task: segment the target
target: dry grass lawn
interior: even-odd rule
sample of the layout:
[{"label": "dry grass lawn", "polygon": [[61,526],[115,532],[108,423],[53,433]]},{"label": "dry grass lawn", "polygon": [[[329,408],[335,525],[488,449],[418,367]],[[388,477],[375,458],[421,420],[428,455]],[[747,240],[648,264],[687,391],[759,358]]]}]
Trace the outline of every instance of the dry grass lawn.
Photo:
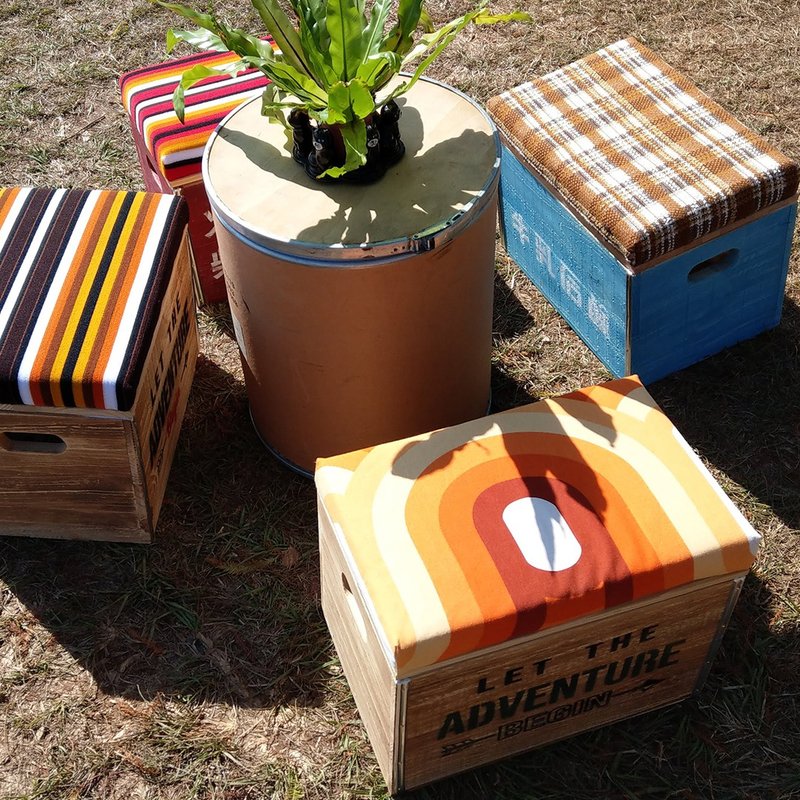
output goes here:
[{"label": "dry grass lawn", "polygon": [[[138,800],[146,798],[382,798],[386,791],[324,624],[319,603],[314,495],[311,483],[286,471],[264,452],[249,424],[242,377],[228,316],[222,308],[201,316],[202,354],[155,545],[147,547],[6,539],[0,542],[0,798]],[[794,249],[781,327],[651,386],[655,396],[764,538],[764,544],[706,686],[696,699],[440,783],[413,796],[423,798],[753,798],[800,797],[800,412],[800,258]],[[537,25],[470,32],[431,73],[482,100],[624,36],[635,35],[681,69],[736,115],[794,158],[800,158],[800,8],[796,0],[650,0],[615,4],[599,0],[526,0]],[[134,148],[115,84],[120,72],[163,59],[164,31],[173,20],[144,0],[2,0],[0,7],[0,160],[4,183],[141,189]],[[494,390],[500,408],[607,378],[600,364],[501,252],[496,287]],[[458,10],[447,0],[433,4],[434,17]]]}]

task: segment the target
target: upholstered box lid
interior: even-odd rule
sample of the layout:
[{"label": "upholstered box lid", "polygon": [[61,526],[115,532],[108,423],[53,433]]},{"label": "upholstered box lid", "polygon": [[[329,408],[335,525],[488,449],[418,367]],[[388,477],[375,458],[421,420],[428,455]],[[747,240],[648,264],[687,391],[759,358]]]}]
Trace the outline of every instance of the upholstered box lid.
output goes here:
[{"label": "upholstered box lid", "polygon": [[758,536],[636,378],[626,378],[439,431],[317,462],[316,481],[321,505],[348,556],[384,646],[400,677],[431,665],[698,580],[746,571],[753,561]]},{"label": "upholstered box lid", "polygon": [[83,407],[128,410],[131,406],[188,216],[184,200],[171,195],[97,190],[76,190],[16,187],[0,189],[0,403],[61,407]]},{"label": "upholstered box lid", "polygon": [[213,68],[219,68],[234,63],[240,57],[230,52],[211,52],[193,55],[131,71],[121,77],[120,84],[123,104],[131,119],[132,127],[140,135],[156,166],[175,188],[188,178],[198,179],[204,145],[219,122],[231,111],[246,100],[261,94],[268,81],[262,72],[256,69],[246,70],[235,76],[207,78],[185,92],[185,123],[180,122],[173,110],[172,94],[184,72],[198,65]]},{"label": "upholstered box lid", "polygon": [[572,210],[631,267],[642,265],[796,194],[798,184],[798,166],[731,116],[656,54],[634,39],[625,39],[556,71],[490,99],[487,107],[513,149],[533,171],[558,192]]}]

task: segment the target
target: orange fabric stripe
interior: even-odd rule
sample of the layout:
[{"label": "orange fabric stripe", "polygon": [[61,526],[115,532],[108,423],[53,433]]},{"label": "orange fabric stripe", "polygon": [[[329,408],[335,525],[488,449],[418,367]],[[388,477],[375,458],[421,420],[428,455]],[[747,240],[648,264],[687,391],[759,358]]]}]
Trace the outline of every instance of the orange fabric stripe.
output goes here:
[{"label": "orange fabric stripe", "polygon": [[[97,277],[98,271],[109,242],[110,237],[119,217],[121,207],[125,199],[125,192],[113,193],[109,214],[103,223],[89,260],[86,264],[82,280],[77,287],[76,298],[69,314],[65,314],[63,332],[52,365],[50,385],[54,398],[58,397],[58,405],[64,405],[60,387],[60,380],[67,377],[65,368],[68,355],[76,336],[78,326],[85,310],[87,300]],[[89,404],[84,397],[82,385],[73,381],[73,393],[76,407],[84,407]]]}]

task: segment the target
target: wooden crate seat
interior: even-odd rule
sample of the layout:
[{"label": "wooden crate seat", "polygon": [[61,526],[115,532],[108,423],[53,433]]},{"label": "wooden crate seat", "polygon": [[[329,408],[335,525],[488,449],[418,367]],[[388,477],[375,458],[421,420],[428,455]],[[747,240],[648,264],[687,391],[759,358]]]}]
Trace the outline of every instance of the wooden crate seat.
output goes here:
[{"label": "wooden crate seat", "polygon": [[156,524],[195,368],[197,341],[191,285],[186,202],[179,197],[160,193],[15,187],[0,189],[0,534],[150,542]]},{"label": "wooden crate seat", "polygon": [[717,105],[675,69],[634,39],[625,39],[564,67],[490,99],[488,106],[503,138],[500,217],[506,251],[616,378],[637,373],[647,384],[776,326],[780,320],[797,205],[798,165]]},{"label": "wooden crate seat", "polygon": [[627,38],[542,77],[519,86],[489,100],[489,109],[516,154],[560,193],[561,199],[634,269],[797,194],[798,165],[730,115],[677,70],[635,39]]},{"label": "wooden crate seat", "polygon": [[406,789],[685,698],[702,686],[760,538],[635,377],[588,388],[479,420],[317,462],[323,612],[390,792]]},{"label": "wooden crate seat", "polygon": [[238,56],[230,52],[205,52],[139,68],[126,73],[120,79],[122,102],[127,113],[145,186],[147,190],[181,194],[189,205],[189,234],[192,245],[192,275],[196,300],[199,306],[226,301],[227,295],[210,206],[203,185],[201,170],[202,155],[208,138],[224,117],[241,103],[262,93],[268,82],[262,71],[251,69],[232,75],[207,78],[188,90],[185,97],[185,118],[182,124],[173,110],[172,95],[184,72],[195,67],[223,68],[237,62]]}]

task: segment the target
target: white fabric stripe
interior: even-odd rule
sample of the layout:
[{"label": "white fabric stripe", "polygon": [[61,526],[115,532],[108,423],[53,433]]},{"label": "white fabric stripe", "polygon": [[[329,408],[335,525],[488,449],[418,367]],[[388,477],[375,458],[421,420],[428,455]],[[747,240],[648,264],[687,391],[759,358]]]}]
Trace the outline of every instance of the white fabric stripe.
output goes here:
[{"label": "white fabric stripe", "polygon": [[353,471],[342,467],[332,466],[324,466],[317,469],[315,473],[315,481],[319,492],[320,498],[324,500],[331,494],[344,494],[353,476]]},{"label": "white fabric stripe", "polygon": [[48,232],[58,206],[67,190],[58,188],[53,194],[45,209],[39,224],[35,232],[15,278],[10,287],[3,305],[0,309],[0,338],[4,335],[12,313],[26,284],[28,276],[37,257],[45,237]]},{"label": "white fabric stripe", "polygon": [[120,324],[114,342],[107,367],[102,379],[104,402],[104,407],[108,409],[117,409],[116,384],[123,365],[123,359],[130,342],[139,309],[142,303],[145,289],[155,263],[159,256],[158,246],[174,199],[171,195],[164,195],[159,198],[158,204],[139,264],[135,265],[136,273]]},{"label": "white fabric stripe", "polygon": [[[162,164],[165,168],[171,165],[192,159],[199,159],[202,157],[205,147],[204,146],[166,154],[162,158]],[[198,168],[198,177],[200,177],[200,172]]]},{"label": "white fabric stripe", "polygon": [[18,388],[23,404],[34,405],[31,389],[31,372],[67,276],[72,268],[74,257],[84,237],[89,220],[102,194],[101,190],[93,190],[88,195],[84,206],[76,222],[61,259],[57,267],[23,357],[18,374]]}]

